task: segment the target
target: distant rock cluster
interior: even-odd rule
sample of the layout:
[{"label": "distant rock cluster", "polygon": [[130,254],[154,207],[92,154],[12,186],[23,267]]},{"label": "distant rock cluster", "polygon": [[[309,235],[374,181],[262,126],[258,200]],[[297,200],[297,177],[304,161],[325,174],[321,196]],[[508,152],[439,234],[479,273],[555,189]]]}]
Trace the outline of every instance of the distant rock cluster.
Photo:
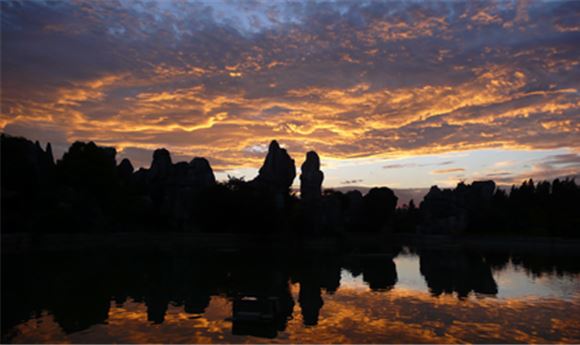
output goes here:
[{"label": "distant rock cluster", "polygon": [[[49,142],[44,151],[37,140],[35,143],[23,138],[15,138],[2,135],[2,181],[11,181],[11,186],[15,189],[34,190],[48,184],[54,177],[55,164],[53,156],[51,144]],[[12,188],[1,191],[5,193]]]},{"label": "distant rock cluster", "polygon": [[170,225],[181,228],[194,226],[192,216],[195,208],[200,201],[199,194],[212,187],[217,183],[212,169],[208,161],[204,158],[197,157],[188,162],[172,163],[170,152],[162,148],[154,151],[151,165],[149,169],[139,169],[134,175],[134,180],[128,183],[136,183],[151,199],[155,211]]},{"label": "distant rock cluster", "polygon": [[430,233],[463,233],[476,213],[490,208],[493,196],[496,189],[496,184],[492,181],[475,181],[470,185],[460,182],[454,190],[448,189],[442,190],[435,186],[431,188],[425,197],[420,207],[425,219],[422,231]]}]

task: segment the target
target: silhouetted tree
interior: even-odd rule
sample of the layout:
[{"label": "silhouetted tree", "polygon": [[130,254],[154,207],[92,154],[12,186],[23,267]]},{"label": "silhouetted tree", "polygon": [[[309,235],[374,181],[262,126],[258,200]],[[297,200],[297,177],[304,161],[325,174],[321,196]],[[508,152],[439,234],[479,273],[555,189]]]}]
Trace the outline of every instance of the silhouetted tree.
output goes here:
[{"label": "silhouetted tree", "polygon": [[392,190],[386,187],[375,188],[369,189],[369,192],[364,197],[364,214],[370,231],[383,231],[387,226],[392,225],[393,220],[398,198],[397,198]]},{"label": "silhouetted tree", "polygon": [[413,199],[411,199],[408,205],[403,205],[403,207],[396,209],[395,218],[395,225],[394,227],[396,232],[412,233],[416,232],[417,227],[421,221],[421,217],[420,210],[416,206]]}]

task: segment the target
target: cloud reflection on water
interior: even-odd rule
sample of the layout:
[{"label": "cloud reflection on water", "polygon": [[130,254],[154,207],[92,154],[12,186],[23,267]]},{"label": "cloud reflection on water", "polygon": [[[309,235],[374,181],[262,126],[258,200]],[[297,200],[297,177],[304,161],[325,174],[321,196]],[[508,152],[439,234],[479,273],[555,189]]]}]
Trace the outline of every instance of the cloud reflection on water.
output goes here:
[{"label": "cloud reflection on water", "polygon": [[[114,342],[129,343],[271,343],[452,343],[473,342],[501,343],[520,342],[524,343],[577,342],[580,337],[580,323],[576,317],[580,312],[580,299],[577,295],[571,302],[552,298],[542,298],[530,297],[514,299],[472,298],[467,301],[462,301],[448,295],[434,298],[427,293],[403,289],[395,289],[387,293],[379,293],[357,288],[341,288],[333,295],[325,294],[319,322],[315,327],[303,326],[299,305],[294,308],[293,319],[289,321],[287,329],[274,339],[245,336],[234,336],[231,332],[231,302],[222,296],[214,296],[204,314],[200,318],[184,312],[182,307],[169,306],[164,323],[160,325],[152,325],[147,319],[147,309],[144,303],[129,301],[118,307],[112,305],[106,325],[95,325],[84,331],[66,335],[50,315],[45,314],[38,319],[29,321],[18,326],[19,335],[12,340],[16,343],[59,342],[70,343],[110,343]],[[298,284],[294,284],[292,289],[295,300],[298,294]]]}]

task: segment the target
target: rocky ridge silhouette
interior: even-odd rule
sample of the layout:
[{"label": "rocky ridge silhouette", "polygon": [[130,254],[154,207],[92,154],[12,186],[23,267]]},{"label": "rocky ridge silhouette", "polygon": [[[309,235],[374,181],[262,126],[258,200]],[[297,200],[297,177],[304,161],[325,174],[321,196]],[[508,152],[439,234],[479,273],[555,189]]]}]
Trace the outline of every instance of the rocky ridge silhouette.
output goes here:
[{"label": "rocky ridge silhouette", "polygon": [[295,161],[275,140],[270,143],[268,152],[256,178],[246,181],[234,177],[225,182],[217,182],[208,159],[197,157],[188,162],[173,163],[170,152],[162,148],[154,151],[150,168],[135,171],[130,161],[124,158],[117,166],[115,149],[99,146],[92,142],[75,142],[55,164],[50,143],[44,149],[29,140],[1,134],[2,182],[2,232],[69,232],[90,232],[165,231],[247,233],[271,234],[285,232],[306,235],[339,235],[346,232],[356,233],[367,232],[380,233],[399,232],[453,234],[478,233],[507,233],[560,236],[578,236],[580,190],[573,179],[535,183],[530,179],[519,187],[513,186],[509,194],[498,188],[493,181],[476,181],[471,184],[459,183],[455,189],[443,189],[433,186],[417,209],[413,201],[397,210],[397,195],[388,187],[374,187],[365,195],[357,191],[343,192],[322,189],[324,175],[320,168],[320,158],[315,151],[308,152],[301,168],[299,196],[291,192],[291,187],[296,176]]}]

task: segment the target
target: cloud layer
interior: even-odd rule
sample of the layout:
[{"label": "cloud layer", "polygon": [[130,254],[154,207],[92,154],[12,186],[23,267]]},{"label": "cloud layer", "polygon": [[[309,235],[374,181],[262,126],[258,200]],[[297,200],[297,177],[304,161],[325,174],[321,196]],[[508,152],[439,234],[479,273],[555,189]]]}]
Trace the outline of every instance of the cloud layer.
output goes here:
[{"label": "cloud layer", "polygon": [[[404,2],[268,3],[168,2],[20,2],[2,2],[2,95],[0,125],[3,131],[52,142],[59,148],[75,140],[93,140],[100,144],[114,146],[141,165],[149,164],[143,157],[156,147],[166,147],[179,156],[206,156],[218,170],[258,166],[262,160],[264,146],[275,137],[300,159],[307,150],[316,149],[324,158],[387,158],[488,148],[519,149],[580,149],[580,2]],[[451,168],[434,170],[434,174],[450,172]]]}]

